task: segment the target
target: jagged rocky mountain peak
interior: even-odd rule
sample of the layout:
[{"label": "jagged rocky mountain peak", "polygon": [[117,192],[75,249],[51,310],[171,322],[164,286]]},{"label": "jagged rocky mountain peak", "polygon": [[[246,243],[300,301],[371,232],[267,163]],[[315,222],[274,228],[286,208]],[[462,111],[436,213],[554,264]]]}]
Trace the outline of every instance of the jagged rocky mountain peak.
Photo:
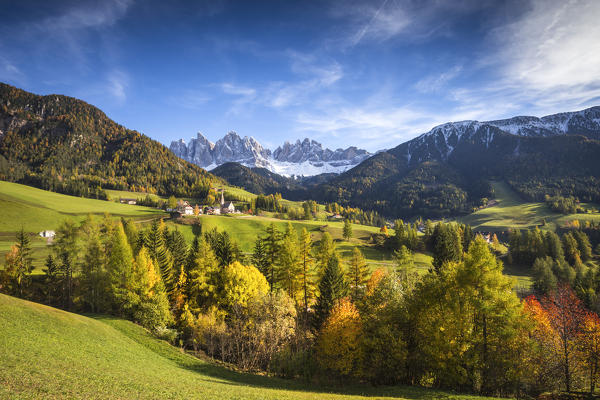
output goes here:
[{"label": "jagged rocky mountain peak", "polygon": [[228,162],[237,162],[249,167],[258,167],[265,168],[272,172],[288,176],[311,176],[323,173],[340,173],[358,164],[371,155],[367,151],[352,147],[333,151],[323,147],[321,143],[308,138],[299,139],[294,142],[287,141],[272,152],[261,145],[257,140],[250,136],[241,137],[236,131],[230,131],[213,145],[205,138],[199,134],[198,139],[192,139],[187,147],[182,139],[171,143],[170,149],[178,156],[210,170],[211,169]]}]

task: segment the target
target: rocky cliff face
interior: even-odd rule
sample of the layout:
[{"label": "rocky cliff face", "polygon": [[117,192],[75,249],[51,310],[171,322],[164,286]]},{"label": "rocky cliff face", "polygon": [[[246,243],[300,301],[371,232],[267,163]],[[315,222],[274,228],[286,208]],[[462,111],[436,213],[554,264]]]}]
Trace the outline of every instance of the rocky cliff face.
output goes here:
[{"label": "rocky cliff face", "polygon": [[181,139],[171,143],[170,148],[175,155],[205,168],[210,169],[229,162],[236,162],[249,167],[261,167],[276,173],[288,176],[311,176],[323,173],[340,173],[358,164],[371,155],[367,151],[351,147],[344,149],[331,150],[323,147],[320,143],[307,138],[302,141],[298,140],[295,144],[287,142],[272,152],[264,147],[252,137],[241,137],[235,132],[230,132],[213,144],[199,133],[196,139],[192,139],[188,145]]},{"label": "rocky cliff face", "polygon": [[346,149],[337,149],[333,151],[329,149],[323,149],[321,144],[313,140],[307,138],[302,141],[298,140],[293,144],[285,142],[283,146],[278,147],[273,153],[273,158],[278,161],[287,162],[300,163],[308,161],[311,162],[331,162],[340,161],[339,165],[350,164],[357,164],[371,155],[366,151],[353,146]]}]

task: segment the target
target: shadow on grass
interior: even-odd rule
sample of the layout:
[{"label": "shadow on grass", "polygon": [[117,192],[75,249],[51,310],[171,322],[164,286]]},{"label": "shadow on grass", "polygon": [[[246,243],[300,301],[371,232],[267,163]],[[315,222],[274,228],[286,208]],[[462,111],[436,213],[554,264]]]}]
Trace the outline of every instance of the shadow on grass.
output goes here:
[{"label": "shadow on grass", "polygon": [[183,352],[163,341],[156,338],[139,326],[119,318],[101,315],[87,315],[90,317],[108,324],[135,342],[158,355],[174,363],[179,367],[213,379],[208,379],[216,383],[235,386],[247,386],[256,388],[291,391],[298,391],[316,394],[320,393],[374,397],[392,397],[410,399],[465,399],[478,397],[466,394],[458,394],[431,389],[407,386],[373,386],[366,384],[351,384],[327,385],[310,383],[297,379],[285,379],[235,371],[210,361],[203,360]]}]

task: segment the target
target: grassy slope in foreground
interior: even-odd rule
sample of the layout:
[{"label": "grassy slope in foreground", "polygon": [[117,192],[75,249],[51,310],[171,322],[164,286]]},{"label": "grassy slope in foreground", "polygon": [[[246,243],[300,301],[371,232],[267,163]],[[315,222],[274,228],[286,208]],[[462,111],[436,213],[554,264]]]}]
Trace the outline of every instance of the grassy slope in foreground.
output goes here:
[{"label": "grassy slope in foreground", "polygon": [[495,191],[495,198],[498,202],[497,205],[479,210],[462,218],[459,218],[460,222],[471,225],[475,230],[490,231],[505,231],[510,228],[515,229],[529,229],[542,224],[544,219],[546,222],[545,229],[555,230],[559,226],[564,225],[567,221],[576,219],[583,220],[591,220],[600,221],[600,213],[582,214],[573,214],[565,215],[553,212],[545,203],[539,202],[524,202],[505,182],[493,182],[493,186]]},{"label": "grassy slope in foreground", "polygon": [[35,398],[146,398],[259,399],[312,399],[371,398],[444,399],[470,399],[476,396],[456,395],[427,389],[404,387],[345,386],[341,388],[321,388],[292,381],[234,372],[213,364],[187,355],[146,333],[142,328],[127,321],[109,317],[89,318],[0,294],[0,394],[0,398],[22,399]]}]

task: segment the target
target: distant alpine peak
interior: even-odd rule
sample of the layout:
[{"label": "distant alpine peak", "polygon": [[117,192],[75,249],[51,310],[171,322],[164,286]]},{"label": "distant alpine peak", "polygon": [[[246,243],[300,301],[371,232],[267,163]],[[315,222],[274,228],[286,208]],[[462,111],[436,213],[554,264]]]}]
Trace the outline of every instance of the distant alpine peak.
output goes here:
[{"label": "distant alpine peak", "polygon": [[[545,137],[559,135],[582,135],[594,139],[600,139],[600,107],[596,106],[584,110],[572,112],[566,112],[545,116],[540,118],[531,116],[521,116],[500,120],[485,121],[481,122],[472,120],[444,123],[433,128],[428,132],[402,144],[392,151],[404,155],[407,164],[415,165],[421,162],[434,159],[441,160],[447,160],[453,152],[456,147],[463,143],[477,144],[488,148],[494,141],[496,137],[507,134],[524,137]],[[519,152],[517,147],[514,152]]]},{"label": "distant alpine peak", "polygon": [[229,131],[224,137],[218,140],[213,144],[200,133],[186,145],[185,141],[181,139],[171,142],[170,149],[175,155],[209,170],[228,162],[237,162],[249,167],[261,167],[281,175],[290,176],[311,176],[323,173],[341,173],[353,167],[372,155],[366,151],[352,146],[346,149],[331,150],[323,147],[319,142],[306,138],[293,142],[287,141],[272,152],[261,145],[257,140],[250,136],[241,137],[236,131]]}]

